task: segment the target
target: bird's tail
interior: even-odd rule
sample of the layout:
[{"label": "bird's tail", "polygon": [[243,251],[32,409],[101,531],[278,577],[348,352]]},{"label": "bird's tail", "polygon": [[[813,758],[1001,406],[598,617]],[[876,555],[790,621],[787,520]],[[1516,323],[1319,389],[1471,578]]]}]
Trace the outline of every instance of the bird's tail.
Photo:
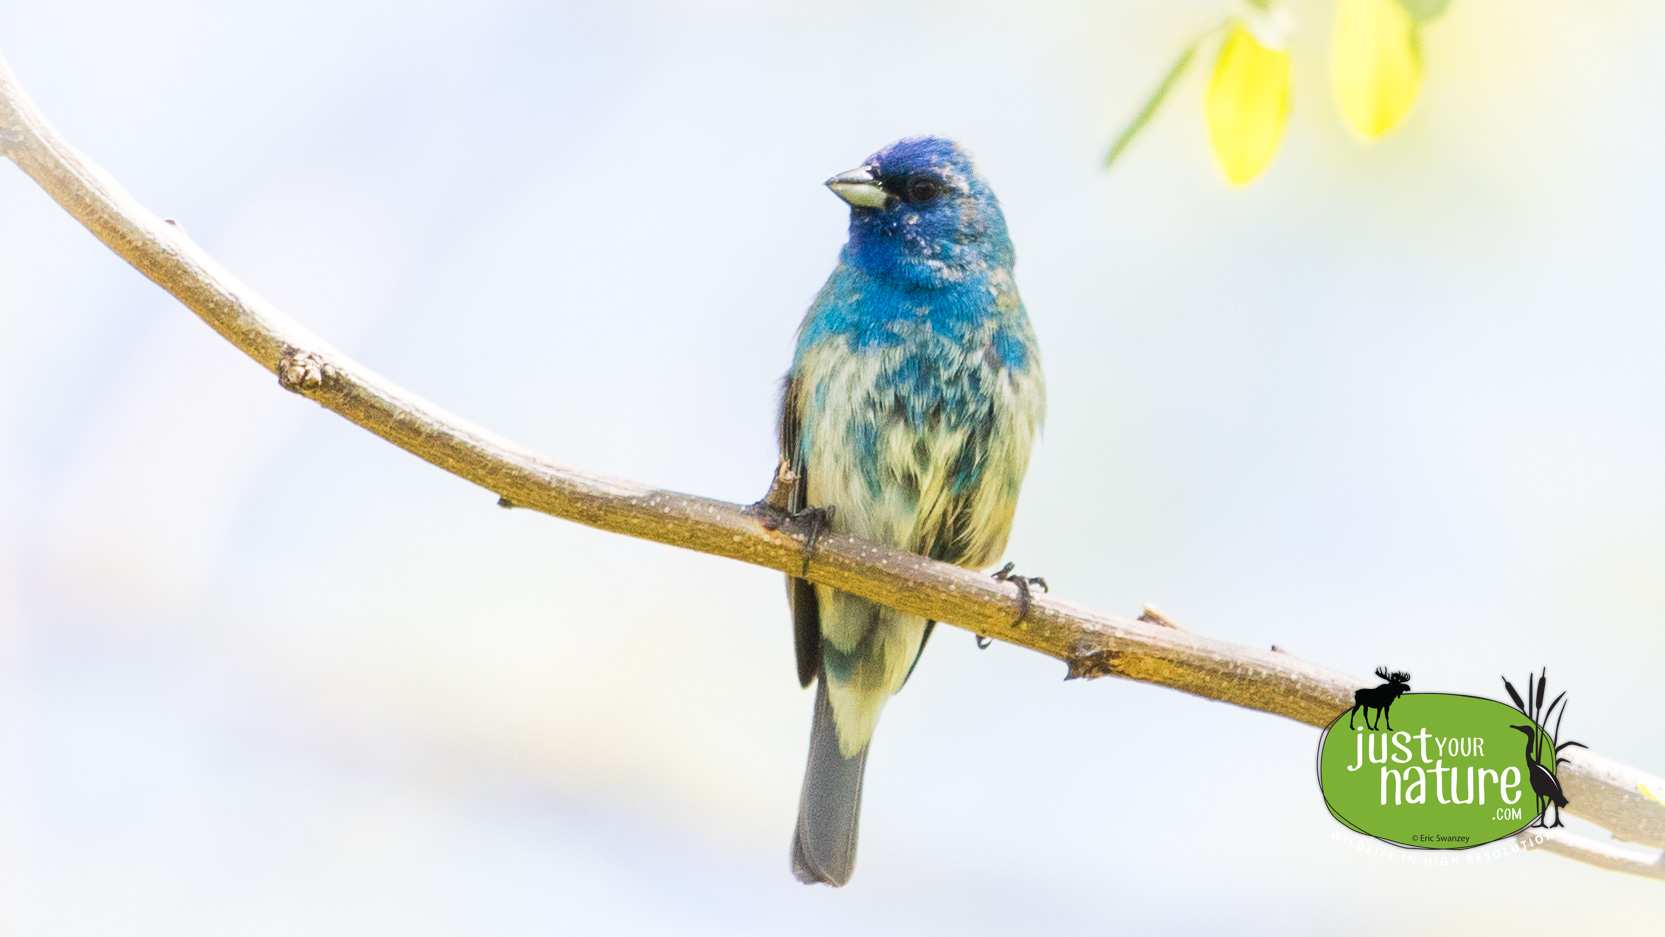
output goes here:
[{"label": "bird's tail", "polygon": [[824,672],[818,680],[815,716],[792,851],[792,863],[795,876],[804,884],[823,883],[840,887],[850,880],[855,860],[861,791],[868,748],[864,746],[856,756],[847,758],[841,754]]}]

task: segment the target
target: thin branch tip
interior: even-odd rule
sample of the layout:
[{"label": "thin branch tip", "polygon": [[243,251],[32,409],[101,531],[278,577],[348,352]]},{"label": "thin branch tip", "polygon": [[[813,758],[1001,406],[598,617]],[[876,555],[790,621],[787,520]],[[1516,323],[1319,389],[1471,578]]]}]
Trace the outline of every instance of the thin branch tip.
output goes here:
[{"label": "thin branch tip", "polygon": [[767,509],[782,515],[789,509],[791,492],[798,479],[787,461],[783,458],[779,463],[769,488],[764,497],[756,503],[757,507]]}]

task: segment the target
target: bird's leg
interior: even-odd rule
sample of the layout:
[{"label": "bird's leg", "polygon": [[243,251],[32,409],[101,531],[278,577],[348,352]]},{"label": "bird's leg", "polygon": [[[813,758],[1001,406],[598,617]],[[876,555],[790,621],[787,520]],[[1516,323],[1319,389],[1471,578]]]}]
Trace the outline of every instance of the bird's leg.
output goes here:
[{"label": "bird's leg", "polygon": [[748,511],[759,517],[759,522],[764,529],[774,531],[788,525],[797,527],[804,532],[803,563],[800,578],[807,573],[809,560],[824,529],[835,515],[836,510],[834,505],[807,507],[794,511],[788,509],[791,488],[798,478],[783,460],[766,496],[748,507]]},{"label": "bird's leg", "polygon": [[804,508],[787,516],[795,524],[802,525],[805,531],[802,573],[807,574],[809,562],[821,535],[826,526],[836,514],[836,507],[831,505]]},{"label": "bird's leg", "polygon": [[1030,577],[1012,574],[1016,563],[1009,562],[991,576],[998,582],[1010,582],[1018,588],[1019,612],[1014,624],[1022,624],[1028,615],[1031,604],[1030,586],[1038,586],[1044,591],[1049,592],[1049,587],[1044,577]]}]

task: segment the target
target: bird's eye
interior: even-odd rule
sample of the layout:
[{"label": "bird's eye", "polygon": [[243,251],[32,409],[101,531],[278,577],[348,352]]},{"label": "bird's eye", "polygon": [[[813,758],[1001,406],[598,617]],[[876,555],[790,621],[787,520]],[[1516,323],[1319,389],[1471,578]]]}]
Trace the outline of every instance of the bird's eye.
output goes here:
[{"label": "bird's eye", "polygon": [[932,201],[940,194],[941,185],[935,180],[924,176],[912,178],[907,185],[907,200],[911,203],[917,205]]}]

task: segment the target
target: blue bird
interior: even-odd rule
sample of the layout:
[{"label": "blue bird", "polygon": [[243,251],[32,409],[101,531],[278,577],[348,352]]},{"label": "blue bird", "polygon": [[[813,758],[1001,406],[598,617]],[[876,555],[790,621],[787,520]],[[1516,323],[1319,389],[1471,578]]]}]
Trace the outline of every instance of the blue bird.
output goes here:
[{"label": "blue bird", "polygon": [[[812,304],[798,332],[794,361],[784,382],[780,427],[781,457],[796,476],[787,507],[795,513],[823,509],[825,527],[977,570],[993,564],[1005,547],[1034,438],[1043,423],[1045,395],[1036,340],[1012,276],[1014,253],[998,201],[965,150],[951,140],[928,136],[900,140],[825,184],[850,205],[849,235],[834,271]],[[814,724],[792,853],[794,873],[804,883],[846,884],[853,870],[861,789],[869,743],[883,705],[903,686],[935,623],[823,586],[788,577],[801,685],[819,679]]]}]

